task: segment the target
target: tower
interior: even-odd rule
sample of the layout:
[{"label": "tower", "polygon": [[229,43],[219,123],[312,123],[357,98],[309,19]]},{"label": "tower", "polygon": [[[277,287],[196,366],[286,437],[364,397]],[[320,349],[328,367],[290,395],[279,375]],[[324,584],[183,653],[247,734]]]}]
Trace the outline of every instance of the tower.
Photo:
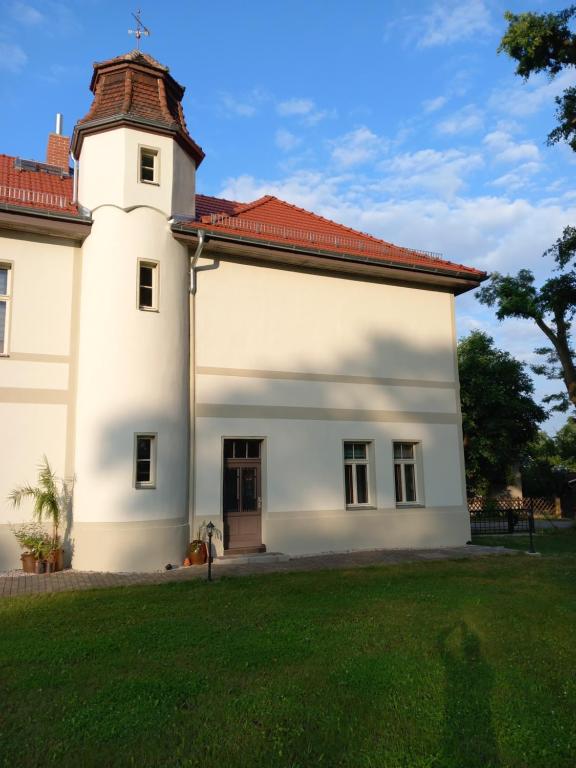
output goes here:
[{"label": "tower", "polygon": [[75,126],[71,149],[77,162],[78,204],[92,213],[92,231],[82,247],[82,258],[76,412],[73,566],[83,569],[138,570],[154,569],[182,557],[188,539],[189,365],[189,263],[187,248],[173,239],[169,222],[179,216],[194,217],[195,172],[205,155],[188,133],[181,104],[184,90],[170,75],[168,69],[140,50],[95,65],[91,86],[94,97],[89,113]]}]

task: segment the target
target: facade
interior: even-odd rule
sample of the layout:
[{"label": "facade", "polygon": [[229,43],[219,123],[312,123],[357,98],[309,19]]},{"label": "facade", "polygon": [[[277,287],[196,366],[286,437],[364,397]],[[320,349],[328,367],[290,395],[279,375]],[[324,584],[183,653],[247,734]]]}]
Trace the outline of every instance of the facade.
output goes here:
[{"label": "facade", "polygon": [[9,526],[30,518],[30,508],[14,511],[5,499],[15,485],[33,481],[43,454],[74,489],[64,537],[73,568],[92,570],[152,570],[183,561],[188,543],[204,521],[212,520],[224,535],[215,542],[219,554],[262,550],[295,554],[379,547],[392,548],[461,545],[470,538],[464,476],[454,318],[454,296],[478,286],[484,273],[365,235],[269,196],[246,204],[196,194],[195,174],[205,155],[189,134],[181,104],[184,89],[151,57],[138,51],[94,65],[92,108],[75,126],[71,144],[59,131],[49,137],[47,164],[0,156],[0,409],[3,438],[0,450],[0,569],[18,566],[19,551]]}]

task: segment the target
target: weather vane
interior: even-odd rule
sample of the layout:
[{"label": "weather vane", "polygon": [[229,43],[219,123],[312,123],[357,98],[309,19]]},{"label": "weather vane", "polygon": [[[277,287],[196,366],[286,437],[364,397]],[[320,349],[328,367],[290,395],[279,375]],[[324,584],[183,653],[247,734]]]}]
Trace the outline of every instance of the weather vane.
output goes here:
[{"label": "weather vane", "polygon": [[141,9],[137,9],[136,13],[132,13],[132,15],[135,19],[137,23],[137,28],[134,30],[128,29],[128,34],[134,34],[136,39],[136,44],[137,50],[140,50],[140,40],[142,36],[150,36],[150,32],[148,28],[144,25],[141,19]]}]

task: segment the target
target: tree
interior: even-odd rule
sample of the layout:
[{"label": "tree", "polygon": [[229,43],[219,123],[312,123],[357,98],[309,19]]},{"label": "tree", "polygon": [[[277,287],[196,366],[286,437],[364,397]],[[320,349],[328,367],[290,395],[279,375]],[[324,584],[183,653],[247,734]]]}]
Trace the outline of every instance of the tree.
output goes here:
[{"label": "tree", "polygon": [[[481,303],[497,307],[497,316],[500,320],[513,317],[533,320],[550,344],[534,350],[544,358],[542,364],[533,366],[533,371],[548,378],[564,380],[564,390],[544,398],[545,402],[554,403],[553,410],[567,411],[571,404],[576,406],[576,368],[571,338],[571,327],[576,307],[576,273],[573,267],[576,260],[576,227],[566,226],[560,238],[542,255],[555,258],[559,274],[545,281],[540,288],[536,288],[534,274],[526,268],[514,276],[492,273],[489,284],[480,289],[477,295]],[[576,15],[576,4],[556,13],[506,13],[508,28],[497,51],[506,53],[518,62],[516,73],[525,79],[536,73],[545,72],[552,78],[564,69],[576,66],[576,35],[570,28],[570,22]],[[548,135],[548,143],[553,144],[564,138],[576,152],[576,88],[569,87],[556,99],[559,125]],[[572,261],[572,270],[564,271]]]},{"label": "tree", "polygon": [[533,384],[522,363],[513,358],[510,354],[496,348],[491,337],[481,331],[474,331],[458,343],[458,359],[460,380],[467,483],[469,492],[474,495],[485,495],[491,487],[507,480],[515,466],[521,462],[528,446],[538,435],[538,426],[546,417],[546,412],[532,398]]},{"label": "tree", "polygon": [[[501,41],[498,52],[504,52],[517,61],[516,73],[526,80],[533,74],[545,72],[552,78],[564,69],[576,66],[576,35],[570,28],[569,23],[576,14],[576,6],[572,5],[564,10],[556,13],[529,13],[514,14],[506,11],[505,17],[508,22],[508,28]],[[576,152],[576,87],[567,87],[561,96],[556,97],[558,126],[548,134],[548,144],[554,144],[564,139]]]},{"label": "tree", "polygon": [[544,497],[559,496],[566,487],[567,473],[576,471],[576,424],[571,417],[564,426],[552,437],[541,431],[533,442],[528,446],[526,459],[522,467],[522,476],[524,492],[527,496]]},{"label": "tree", "polygon": [[536,288],[534,274],[529,269],[521,269],[515,277],[493,273],[488,284],[481,288],[476,294],[482,304],[497,307],[496,314],[499,320],[513,317],[533,320],[552,345],[538,348],[534,351],[545,359],[543,363],[532,367],[534,372],[552,379],[563,379],[566,391],[547,396],[544,401],[555,403],[553,410],[567,411],[571,402],[576,408],[576,370],[571,335],[572,322],[576,309],[576,272],[572,270],[547,279],[540,288]]}]

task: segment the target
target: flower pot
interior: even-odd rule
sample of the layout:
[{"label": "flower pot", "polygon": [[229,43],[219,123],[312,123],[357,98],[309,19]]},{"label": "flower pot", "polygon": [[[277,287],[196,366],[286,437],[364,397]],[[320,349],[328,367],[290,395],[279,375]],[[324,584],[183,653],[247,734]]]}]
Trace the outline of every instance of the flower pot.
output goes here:
[{"label": "flower pot", "polygon": [[47,561],[50,565],[48,572],[62,571],[64,566],[63,567],[64,557],[64,552],[63,548],[59,548],[51,551],[48,556]]},{"label": "flower pot", "polygon": [[208,558],[208,554],[207,549],[205,542],[201,541],[193,541],[189,547],[189,558],[192,565],[201,565],[205,564]]},{"label": "flower pot", "polygon": [[42,574],[45,573],[46,565],[46,561],[44,560],[39,560],[39,559],[34,561],[34,573],[38,574]]},{"label": "flower pot", "polygon": [[35,566],[36,561],[34,556],[30,553],[23,553],[21,556],[22,568],[25,573],[36,573]]}]

